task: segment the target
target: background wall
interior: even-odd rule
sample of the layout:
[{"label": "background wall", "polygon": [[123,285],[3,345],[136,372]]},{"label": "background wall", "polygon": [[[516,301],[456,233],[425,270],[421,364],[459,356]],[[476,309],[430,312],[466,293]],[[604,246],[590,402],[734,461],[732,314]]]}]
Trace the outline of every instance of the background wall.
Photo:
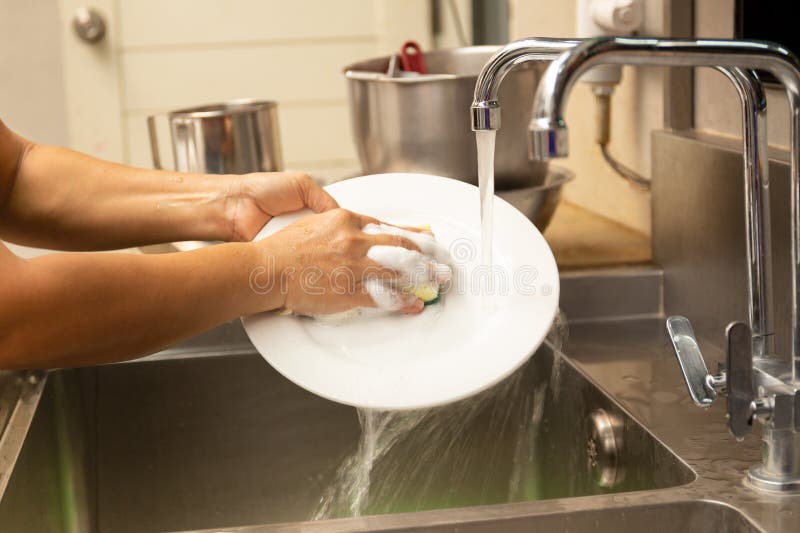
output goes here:
[{"label": "background wall", "polygon": [[61,52],[61,29],[58,16],[58,0],[0,0],[0,118],[10,127],[24,136],[47,143],[64,145],[68,143]]},{"label": "background wall", "polygon": [[[740,105],[734,88],[721,74],[710,69],[698,69],[695,76],[695,102],[694,119],[696,128],[706,132],[740,138],[742,133]],[[695,32],[698,37],[730,38],[734,37],[734,0],[695,0]],[[783,89],[767,89],[768,136],[770,145],[787,148],[789,144],[789,114],[788,101]]]}]

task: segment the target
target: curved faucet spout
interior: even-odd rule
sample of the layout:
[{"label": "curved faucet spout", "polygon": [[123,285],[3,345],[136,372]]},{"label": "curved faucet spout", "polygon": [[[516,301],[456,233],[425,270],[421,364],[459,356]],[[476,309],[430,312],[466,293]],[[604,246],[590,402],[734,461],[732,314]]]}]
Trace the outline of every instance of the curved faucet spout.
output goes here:
[{"label": "curved faucet spout", "polygon": [[552,61],[565,52],[576,46],[580,41],[574,40],[537,38],[529,38],[509,43],[492,56],[482,69],[478,77],[475,88],[474,98],[471,108],[471,122],[473,131],[488,130],[496,130],[500,128],[500,105],[498,99],[500,85],[505,76],[514,68],[528,61]]},{"label": "curved faucet spout", "polygon": [[[686,40],[600,37],[584,41],[552,62],[540,82],[534,100],[534,110],[529,129],[530,150],[536,159],[544,160],[567,155],[566,125],[563,118],[564,108],[571,88],[584,71],[601,64],[665,66],[704,66],[720,69],[734,82],[744,103],[743,88],[750,84],[745,70],[754,69],[765,70],[774,74],[785,87],[791,110],[790,142],[791,148],[791,218],[792,274],[792,373],[794,383],[800,383],[800,145],[800,60],[788,50],[779,44],[763,41],[725,40]],[[766,177],[765,146],[756,145],[761,154],[758,163]],[[752,199],[763,194],[756,186],[748,190]],[[754,239],[751,245],[765,244],[764,240]],[[752,250],[748,247],[748,253],[764,253],[764,249]],[[759,142],[764,142],[763,135],[758,135]],[[761,96],[750,95],[755,101]]]},{"label": "curved faucet spout", "polygon": [[568,156],[566,125],[563,116],[566,101],[572,87],[582,74],[592,67],[605,64],[612,65],[683,66],[732,67],[765,70],[772,72],[786,88],[793,111],[793,121],[800,125],[800,62],[791,52],[778,44],[764,41],[752,41],[715,39],[693,40],[604,37],[585,39],[572,49],[562,54],[550,64],[539,84],[534,101],[534,111],[529,129],[531,154],[537,159],[543,160]]}]

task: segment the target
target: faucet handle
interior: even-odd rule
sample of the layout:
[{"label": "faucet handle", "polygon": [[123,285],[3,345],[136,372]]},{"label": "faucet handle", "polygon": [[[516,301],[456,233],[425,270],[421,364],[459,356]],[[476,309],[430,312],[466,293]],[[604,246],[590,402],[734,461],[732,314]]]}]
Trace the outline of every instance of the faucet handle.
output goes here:
[{"label": "faucet handle", "polygon": [[665,324],[691,396],[695,403],[702,407],[708,407],[717,397],[717,393],[723,390],[727,391],[727,409],[729,430],[734,437],[741,439],[751,431],[754,411],[752,344],[752,331],[749,325],[742,322],[733,322],[726,328],[726,370],[713,375],[709,374],[690,322],[687,318],[680,316],[670,316]]},{"label": "faucet handle", "polygon": [[726,378],[728,422],[730,431],[736,439],[741,439],[752,430],[753,411],[751,405],[754,399],[753,384],[752,333],[750,326],[742,322],[732,322],[726,329],[727,344],[726,357],[727,379]]},{"label": "faucet handle", "polygon": [[725,373],[710,376],[689,319],[682,316],[669,316],[666,322],[666,327],[687,386],[693,400],[698,406],[709,407],[717,397],[717,391],[725,388]]}]

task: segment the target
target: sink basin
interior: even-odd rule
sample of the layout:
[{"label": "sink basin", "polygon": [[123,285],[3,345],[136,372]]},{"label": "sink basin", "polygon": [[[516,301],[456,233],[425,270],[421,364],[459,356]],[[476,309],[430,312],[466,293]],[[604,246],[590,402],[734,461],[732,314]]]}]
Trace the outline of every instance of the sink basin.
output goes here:
[{"label": "sink basin", "polygon": [[[318,398],[287,381],[255,354],[128,363],[52,373],[27,440],[0,507],[0,522],[7,530],[49,531],[47,523],[67,520],[78,529],[111,532],[173,531],[308,521],[333,482],[337,483],[337,467],[358,445],[361,433],[356,410]],[[695,476],[691,470],[565,359],[545,346],[510,380],[476,398],[426,414],[416,427],[374,462],[368,502],[360,511],[366,515],[402,513],[666,488],[691,482]],[[690,512],[679,512],[682,521],[709,513],[726,524],[726,508],[704,511],[690,504]],[[332,505],[328,516],[345,517],[353,513],[347,505]],[[45,513],[38,503],[46,492],[52,504]],[[575,520],[582,524],[583,518],[548,516],[540,520]]]}]

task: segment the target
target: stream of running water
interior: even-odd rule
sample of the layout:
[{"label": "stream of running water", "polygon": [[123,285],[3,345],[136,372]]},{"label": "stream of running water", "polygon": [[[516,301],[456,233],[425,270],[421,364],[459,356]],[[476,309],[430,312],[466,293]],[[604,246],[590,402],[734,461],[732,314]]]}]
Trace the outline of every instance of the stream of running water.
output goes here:
[{"label": "stream of running water", "polygon": [[543,348],[553,352],[549,376],[536,378],[529,362],[496,386],[472,397],[441,407],[408,411],[384,411],[356,409],[362,432],[355,450],[342,461],[332,482],[325,490],[312,516],[314,520],[351,516],[451,507],[475,503],[501,503],[535,498],[534,471],[536,446],[546,398],[558,396],[562,363],[560,350],[567,333],[565,321],[559,312]]}]

